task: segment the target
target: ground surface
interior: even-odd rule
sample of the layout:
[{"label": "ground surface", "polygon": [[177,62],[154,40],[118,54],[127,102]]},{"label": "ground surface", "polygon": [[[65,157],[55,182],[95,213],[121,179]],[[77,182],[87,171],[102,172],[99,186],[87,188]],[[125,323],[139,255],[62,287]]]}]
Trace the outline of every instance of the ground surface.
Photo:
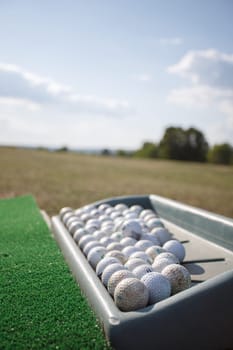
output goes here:
[{"label": "ground surface", "polygon": [[40,207],[44,209],[50,214],[56,214],[61,207],[68,206],[78,207],[91,202],[113,196],[136,194],[157,194],[221,214],[233,218],[233,166],[218,166],[207,164],[154,160],[147,160],[110,157],[90,156],[67,153],[52,153],[44,151],[40,151],[0,148],[0,198],[9,197],[27,193],[33,193]]},{"label": "ground surface", "polygon": [[1,310],[0,325],[0,349],[22,350],[33,349],[102,349],[107,348],[103,335],[96,321],[95,317],[70,274],[67,266],[57,246],[31,197],[24,197],[7,200],[0,200],[0,306]]}]

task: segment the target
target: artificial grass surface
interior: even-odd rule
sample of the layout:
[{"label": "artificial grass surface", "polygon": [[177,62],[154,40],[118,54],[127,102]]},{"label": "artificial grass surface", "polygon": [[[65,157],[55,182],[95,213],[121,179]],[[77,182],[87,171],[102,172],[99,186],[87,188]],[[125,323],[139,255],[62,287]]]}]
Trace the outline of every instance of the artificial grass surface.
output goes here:
[{"label": "artificial grass surface", "polygon": [[92,312],[71,275],[66,264],[39,211],[34,200],[30,195],[12,199],[0,200],[0,349],[92,349],[107,349],[108,346]]}]

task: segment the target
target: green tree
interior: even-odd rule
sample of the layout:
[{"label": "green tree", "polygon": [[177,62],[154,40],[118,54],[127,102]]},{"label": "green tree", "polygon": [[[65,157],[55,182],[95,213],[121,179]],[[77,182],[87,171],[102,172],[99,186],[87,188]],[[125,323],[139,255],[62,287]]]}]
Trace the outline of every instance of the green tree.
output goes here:
[{"label": "green tree", "polygon": [[190,128],[186,130],[179,127],[170,127],[166,129],[163,137],[159,144],[159,156],[162,158],[178,160],[198,161],[202,162],[206,160],[208,149],[208,144],[202,132],[194,128]]},{"label": "green tree", "polygon": [[134,154],[135,157],[146,158],[157,158],[158,156],[158,148],[156,144],[154,143],[148,142],[144,142],[141,149],[137,150]]},{"label": "green tree", "polygon": [[232,146],[227,143],[223,143],[225,144],[217,144],[213,146],[210,150],[208,154],[208,158],[209,162],[217,164],[229,164],[233,162],[233,151]]}]

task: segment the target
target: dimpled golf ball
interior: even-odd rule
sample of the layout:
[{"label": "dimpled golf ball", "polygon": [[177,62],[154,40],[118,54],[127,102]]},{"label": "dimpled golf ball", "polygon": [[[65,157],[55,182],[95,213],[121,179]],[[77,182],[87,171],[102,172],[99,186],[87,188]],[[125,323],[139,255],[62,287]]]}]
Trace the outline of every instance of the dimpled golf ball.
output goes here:
[{"label": "dimpled golf ball", "polygon": [[144,252],[152,259],[153,262],[154,260],[157,256],[163,252],[165,252],[167,251],[160,246],[154,245],[152,247],[146,248],[148,249]]},{"label": "dimpled golf ball", "polygon": [[138,266],[132,271],[135,276],[139,279],[140,279],[146,274],[154,271],[153,267],[151,265],[147,264],[143,264]]},{"label": "dimpled golf ball", "polygon": [[122,250],[122,253],[125,254],[126,257],[130,257],[133,253],[138,252],[140,252],[140,249],[134,246],[126,246],[128,247],[124,247]]},{"label": "dimpled golf ball", "polygon": [[127,260],[127,258],[121,251],[115,250],[111,250],[110,252],[109,250],[107,254],[106,252],[106,257],[114,257],[118,259],[122,264],[125,264]]},{"label": "dimpled golf ball", "polygon": [[88,231],[83,228],[80,228],[76,230],[73,236],[73,240],[74,239],[76,243],[78,243],[80,239],[84,236],[89,234]]},{"label": "dimpled golf ball", "polygon": [[79,240],[79,242],[78,243],[81,250],[83,250],[84,246],[88,243],[92,241],[95,241],[95,237],[94,239],[93,235],[88,234],[84,236]]},{"label": "dimpled golf ball", "polygon": [[152,262],[150,257],[144,252],[142,251],[137,251],[139,252],[135,252],[130,255],[130,258],[138,258],[143,259],[146,263],[151,264],[151,262]]},{"label": "dimpled golf ball", "polygon": [[154,246],[155,245],[160,245],[160,243],[157,237],[150,233],[143,233],[142,237],[141,235],[141,240],[148,240],[152,242]]},{"label": "dimpled golf ball", "polygon": [[65,214],[68,213],[72,213],[73,211],[73,209],[69,207],[64,207],[60,210],[59,215],[61,219],[62,219]]},{"label": "dimpled golf ball", "polygon": [[124,247],[130,246],[134,246],[136,243],[138,241],[130,237],[125,237],[121,239],[120,242]]},{"label": "dimpled golf ball", "polygon": [[114,296],[114,292],[116,287],[121,280],[128,278],[135,278],[135,276],[131,271],[127,270],[121,270],[114,272],[109,279],[107,286],[108,291],[110,294],[110,295]]},{"label": "dimpled golf ball", "polygon": [[145,260],[138,258],[129,258],[125,264],[125,267],[129,269],[131,271],[132,271],[137,267],[141,265],[145,265]]},{"label": "dimpled golf ball", "polygon": [[110,265],[115,263],[119,263],[120,261],[116,258],[112,257],[108,257],[106,256],[101,260],[99,261],[96,267],[96,273],[98,277],[102,277],[101,276],[105,268]]},{"label": "dimpled golf ball", "polygon": [[155,272],[151,272],[146,274],[141,278],[141,280],[145,285],[147,288],[149,292],[149,304],[154,304],[169,297],[171,294],[171,286],[169,281],[166,277],[159,273]]},{"label": "dimpled golf ball", "polygon": [[189,272],[184,266],[176,264],[172,264],[168,266],[162,271],[162,275],[166,277],[169,281],[171,285],[171,290],[172,294],[175,294],[184,290],[190,287],[191,285],[191,277]]},{"label": "dimpled golf ball", "polygon": [[171,234],[166,228],[158,227],[154,227],[156,228],[152,229],[151,233],[157,238],[160,244],[160,245],[164,245],[167,241],[171,240]]},{"label": "dimpled golf ball", "polygon": [[83,253],[87,256],[90,250],[95,247],[103,247],[103,245],[102,245],[97,241],[92,241],[88,243],[84,246],[83,251]]},{"label": "dimpled golf ball", "polygon": [[129,220],[125,222],[122,227],[122,232],[124,236],[128,236],[133,238],[137,240],[139,240],[142,234],[142,229],[140,224],[135,220]]},{"label": "dimpled golf ball", "polygon": [[116,306],[122,311],[126,311],[124,312],[137,310],[143,308],[147,306],[149,298],[149,294],[148,290],[145,285],[145,284],[136,278],[126,278],[117,284],[114,294],[114,300],[116,304]]},{"label": "dimpled golf ball", "polygon": [[103,259],[106,253],[106,248],[102,247],[93,247],[89,252],[87,256],[87,259],[90,264],[93,268],[94,269],[96,269],[96,267],[99,261]]},{"label": "dimpled golf ball", "polygon": [[146,224],[149,229],[150,230],[151,230],[156,227],[164,227],[164,225],[160,219],[156,218],[153,218],[149,220],[146,223]]},{"label": "dimpled golf ball", "polygon": [[164,258],[158,259],[156,257],[152,265],[152,268],[153,266],[155,272],[159,272],[161,273],[165,267],[171,264],[174,264],[174,261],[172,259]]},{"label": "dimpled golf ball", "polygon": [[180,262],[182,262],[184,260],[185,254],[185,250],[183,244],[176,240],[169,240],[171,241],[167,241],[163,246],[163,248],[169,252],[174,253],[172,254],[176,255]]},{"label": "dimpled golf ball", "polygon": [[68,229],[71,235],[73,236],[76,230],[80,228],[83,228],[83,224],[82,222],[77,220],[77,221],[72,222],[68,227]]},{"label": "dimpled golf ball", "polygon": [[117,250],[121,251],[124,247],[118,242],[113,242],[108,245],[107,246],[107,250],[109,251],[113,250]]},{"label": "dimpled golf ball", "polygon": [[154,259],[156,260],[166,258],[164,259],[169,259],[169,260],[173,261],[174,264],[179,264],[179,260],[176,255],[173,254],[169,252],[164,252],[160,254]]},{"label": "dimpled golf ball", "polygon": [[126,270],[126,267],[120,263],[115,263],[108,266],[104,269],[101,277],[102,283],[103,283],[106,288],[108,283],[108,282],[112,274],[117,271],[122,270]]},{"label": "dimpled golf ball", "polygon": [[153,246],[153,243],[151,241],[147,240],[139,240],[135,245],[135,247],[139,248],[140,250],[144,251],[149,247]]}]

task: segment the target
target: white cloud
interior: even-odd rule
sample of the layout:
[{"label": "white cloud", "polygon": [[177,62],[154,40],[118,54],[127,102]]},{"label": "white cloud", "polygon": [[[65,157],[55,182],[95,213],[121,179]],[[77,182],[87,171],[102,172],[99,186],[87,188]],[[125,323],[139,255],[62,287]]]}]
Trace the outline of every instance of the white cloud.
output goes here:
[{"label": "white cloud", "polygon": [[213,108],[219,112],[220,116],[222,115],[223,119],[221,123],[217,122],[213,128],[216,134],[221,131],[222,136],[225,132],[226,138],[233,134],[233,54],[228,54],[217,51],[218,50],[208,49],[210,50],[196,51],[191,51],[184,55],[179,62],[172,66],[168,67],[167,71],[170,73],[175,74],[187,80],[189,85],[181,88],[173,89],[168,96],[168,101],[175,104],[195,108]]},{"label": "white cloud", "polygon": [[23,106],[31,111],[44,106],[62,104],[74,108],[74,111],[88,113],[101,113],[106,115],[119,116],[130,109],[128,102],[110,98],[104,98],[96,96],[77,94],[72,88],[59,83],[51,79],[43,77],[27,71],[18,66],[4,63],[0,63],[0,104],[17,105]]},{"label": "white cloud", "polygon": [[197,84],[213,86],[225,88],[233,88],[233,54],[222,53],[216,50],[210,49],[209,50],[197,51],[191,51],[186,54],[177,64],[168,67],[168,72],[171,73],[176,74],[189,80],[193,83]]},{"label": "white cloud", "polygon": [[183,44],[183,39],[180,37],[171,37],[169,38],[160,38],[159,41],[160,44],[165,45],[177,46]]}]

